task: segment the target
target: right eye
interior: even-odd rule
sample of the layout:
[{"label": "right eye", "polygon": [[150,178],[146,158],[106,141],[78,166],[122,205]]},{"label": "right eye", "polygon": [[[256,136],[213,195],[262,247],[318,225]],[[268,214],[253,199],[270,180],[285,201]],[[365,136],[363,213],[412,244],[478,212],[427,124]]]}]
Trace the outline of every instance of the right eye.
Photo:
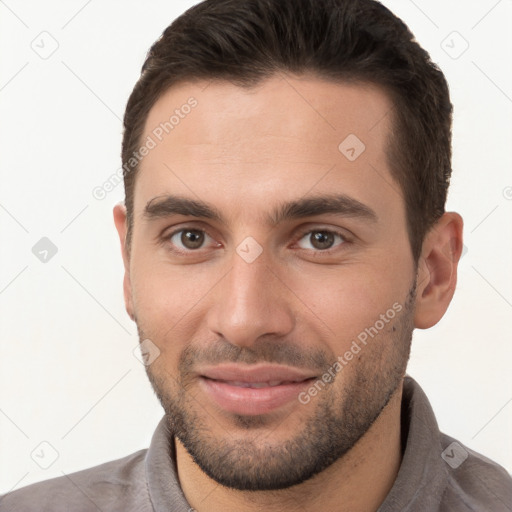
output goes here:
[{"label": "right eye", "polygon": [[163,240],[166,242],[171,244],[171,251],[175,252],[179,254],[184,254],[196,252],[204,247],[209,242],[212,247],[218,247],[221,245],[213,240],[214,239],[203,230],[195,228],[181,228],[168,235],[164,236]]}]

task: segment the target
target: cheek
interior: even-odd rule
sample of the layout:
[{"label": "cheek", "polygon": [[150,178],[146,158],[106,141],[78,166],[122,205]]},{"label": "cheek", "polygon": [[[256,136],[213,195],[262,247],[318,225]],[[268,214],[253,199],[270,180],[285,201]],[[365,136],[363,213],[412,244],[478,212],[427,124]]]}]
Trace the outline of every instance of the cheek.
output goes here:
[{"label": "cheek", "polygon": [[[294,279],[293,289],[297,291],[297,296],[301,298],[304,306],[302,309],[309,320],[318,324],[335,346],[330,347],[339,354],[361,333],[378,323],[377,327],[381,327],[381,315],[385,315],[384,321],[395,317],[396,309],[403,307],[410,283],[408,277],[394,269],[385,268],[374,265],[357,265],[357,271],[355,266],[340,267],[326,272],[311,274],[303,273]],[[385,328],[378,329],[383,332],[388,332],[388,322],[385,322]],[[309,309],[314,315],[308,313]]]},{"label": "cheek", "polygon": [[158,263],[147,256],[142,256],[134,259],[131,271],[132,297],[138,326],[144,333],[146,337],[155,339],[162,350],[168,350],[171,346],[173,353],[182,350],[200,326],[203,303],[218,279],[218,272],[206,272],[192,266],[173,266],[162,262]]},{"label": "cheek", "polygon": [[175,314],[179,314],[177,310],[180,306],[180,301],[177,300],[180,294],[182,284],[176,271],[171,272],[171,267],[155,258],[156,249],[148,245],[135,244],[131,262],[130,271],[133,298],[135,307],[140,318],[160,317],[164,311],[170,322]]}]

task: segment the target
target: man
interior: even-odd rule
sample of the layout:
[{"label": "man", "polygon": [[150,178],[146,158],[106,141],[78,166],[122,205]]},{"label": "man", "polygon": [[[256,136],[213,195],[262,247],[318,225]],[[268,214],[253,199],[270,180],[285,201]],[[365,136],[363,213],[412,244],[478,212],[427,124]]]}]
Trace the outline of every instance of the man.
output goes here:
[{"label": "man", "polygon": [[124,291],[127,312],[137,325],[149,378],[165,412],[149,448],[113,462],[11,492],[0,501],[0,510],[207,511],[503,511],[512,510],[512,479],[502,467],[440,432],[428,401],[417,382],[405,375],[413,329],[429,329],[441,319],[453,298],[462,246],[462,218],[444,209],[451,170],[451,106],[446,80],[402,22],[376,1],[364,0],[208,0],[190,9],[173,23],[151,49],[126,109],[122,152],[126,201],[113,209],[125,267]]}]

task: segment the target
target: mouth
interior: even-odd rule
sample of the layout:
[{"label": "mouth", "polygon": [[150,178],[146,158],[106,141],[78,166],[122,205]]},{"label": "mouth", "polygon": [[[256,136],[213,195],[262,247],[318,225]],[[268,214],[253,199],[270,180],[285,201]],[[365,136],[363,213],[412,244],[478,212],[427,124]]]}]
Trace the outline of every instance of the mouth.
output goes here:
[{"label": "mouth", "polygon": [[[231,386],[257,389],[261,388],[272,387],[291,384],[302,382],[302,380],[292,381],[279,381],[257,382],[233,381],[227,381],[217,380],[217,382],[223,382]],[[211,380],[216,380],[215,378]]]},{"label": "mouth", "polygon": [[201,372],[200,379],[201,388],[214,403],[224,411],[241,415],[256,415],[267,414],[283,407],[293,401],[298,402],[298,395],[317,377],[298,369],[281,366],[257,366],[224,365],[206,369]]}]

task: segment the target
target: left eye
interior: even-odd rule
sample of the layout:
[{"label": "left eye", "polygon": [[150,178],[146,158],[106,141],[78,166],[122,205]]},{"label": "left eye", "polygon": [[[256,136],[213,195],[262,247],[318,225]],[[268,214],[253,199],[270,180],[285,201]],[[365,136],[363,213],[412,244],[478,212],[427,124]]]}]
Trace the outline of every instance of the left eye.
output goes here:
[{"label": "left eye", "polygon": [[201,248],[204,243],[207,239],[212,239],[204,231],[193,229],[183,229],[173,233],[169,239],[171,243],[181,249],[192,250]]},{"label": "left eye", "polygon": [[324,230],[318,230],[316,231],[310,231],[303,236],[298,243],[299,246],[304,249],[327,250],[331,248],[344,243],[346,239],[340,234],[335,232]]}]

